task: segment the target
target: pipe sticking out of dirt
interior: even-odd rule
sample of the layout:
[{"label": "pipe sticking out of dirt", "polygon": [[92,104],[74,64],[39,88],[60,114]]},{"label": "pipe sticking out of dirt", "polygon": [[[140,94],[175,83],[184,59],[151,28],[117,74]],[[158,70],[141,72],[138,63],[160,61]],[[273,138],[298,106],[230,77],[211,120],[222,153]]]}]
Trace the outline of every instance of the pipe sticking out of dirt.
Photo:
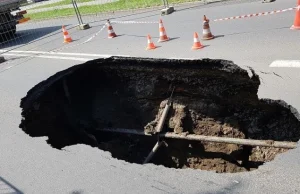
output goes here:
[{"label": "pipe sticking out of dirt", "polygon": [[[239,145],[254,146],[268,147],[279,148],[293,149],[297,147],[297,143],[293,142],[287,142],[268,140],[261,140],[245,139],[241,139],[225,137],[221,137],[209,136],[190,134],[177,134],[170,132],[166,132],[168,133],[159,133],[158,135],[159,137],[177,139],[187,140],[198,141],[210,142],[219,143],[235,144]],[[99,129],[99,131],[128,134],[137,135],[149,135],[140,130],[128,129],[112,129],[102,128],[104,129]]]},{"label": "pipe sticking out of dirt", "polygon": [[[175,87],[172,99],[172,103],[168,104],[168,110],[161,128],[161,137],[168,146],[161,146],[155,153],[149,162],[173,168],[189,168],[215,171],[219,173],[226,172],[233,172],[250,171],[265,163],[274,159],[277,155],[295,147],[297,142],[300,138],[300,129],[299,114],[293,108],[282,101],[277,101],[269,99],[259,99],[257,93],[260,83],[259,78],[252,69],[251,77],[246,70],[242,69],[230,61],[205,59],[199,60],[179,60],[120,57],[93,60],[67,69],[56,74],[32,88],[21,101],[22,117],[20,128],[32,137],[48,136],[47,142],[55,148],[60,149],[66,146],[83,143],[112,153],[112,157],[134,163],[143,164],[145,160],[157,142],[156,134],[160,121],[173,88]],[[105,132],[104,129],[123,129],[134,130],[138,134],[149,134],[150,136]]]}]

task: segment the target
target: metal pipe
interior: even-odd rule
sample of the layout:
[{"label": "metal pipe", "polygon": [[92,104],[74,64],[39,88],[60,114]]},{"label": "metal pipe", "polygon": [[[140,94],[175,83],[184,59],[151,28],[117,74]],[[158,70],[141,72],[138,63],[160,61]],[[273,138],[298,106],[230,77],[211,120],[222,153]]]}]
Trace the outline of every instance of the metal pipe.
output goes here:
[{"label": "metal pipe", "polygon": [[219,143],[223,143],[236,144],[252,146],[272,147],[279,148],[284,148],[291,149],[296,148],[297,144],[298,143],[292,142],[275,141],[271,140],[263,140],[243,139],[234,138],[222,137],[211,136],[197,135],[183,135],[172,133],[166,133],[164,137],[168,138],[181,139],[189,140],[202,141],[212,142]]},{"label": "metal pipe", "polygon": [[166,8],[166,5],[165,0],[162,0],[163,3],[165,8]]},{"label": "metal pipe", "polygon": [[157,142],[147,157],[143,163],[144,164],[148,163],[152,158],[156,152],[162,144],[164,142],[158,141]]},{"label": "metal pipe", "polygon": [[74,3],[79,16],[80,22],[80,24],[84,24],[83,23],[80,11],[77,5],[77,4],[76,0],[74,0]]},{"label": "metal pipe", "polygon": [[168,112],[171,106],[173,95],[175,88],[175,86],[174,86],[170,96],[166,104],[163,112],[156,128],[156,132],[159,133],[162,131],[165,121],[167,117]]},{"label": "metal pipe", "polygon": [[[187,135],[171,133],[172,132],[168,132],[166,133],[162,133],[158,134],[159,137],[176,139],[180,139],[197,141],[201,141],[219,143],[224,143],[242,145],[253,146],[269,147],[280,148],[293,149],[297,147],[297,143],[295,142],[276,141],[270,140],[264,140],[244,139],[232,138],[224,137],[208,136],[191,134]],[[149,137],[149,134],[144,134],[146,133],[142,130],[126,129],[108,129],[104,128],[106,129],[99,129],[97,130],[108,132],[113,132],[129,134],[140,135],[148,135]]]},{"label": "metal pipe", "polygon": [[74,9],[76,15],[80,26],[81,25],[83,24],[83,23],[80,12],[78,8],[77,4],[75,0],[72,0],[72,2]]},{"label": "metal pipe", "polygon": [[80,25],[80,21],[78,13],[75,5],[74,0],[72,0],[72,4],[77,18]]},{"label": "metal pipe", "polygon": [[166,8],[169,8],[168,0],[165,0],[166,4]]},{"label": "metal pipe", "polygon": [[165,122],[168,112],[170,108],[171,104],[167,103],[165,106],[164,110],[160,119],[157,126],[156,131],[158,133],[160,133],[161,132]]},{"label": "metal pipe", "polygon": [[162,0],[165,8],[168,8],[169,7],[168,0]]}]

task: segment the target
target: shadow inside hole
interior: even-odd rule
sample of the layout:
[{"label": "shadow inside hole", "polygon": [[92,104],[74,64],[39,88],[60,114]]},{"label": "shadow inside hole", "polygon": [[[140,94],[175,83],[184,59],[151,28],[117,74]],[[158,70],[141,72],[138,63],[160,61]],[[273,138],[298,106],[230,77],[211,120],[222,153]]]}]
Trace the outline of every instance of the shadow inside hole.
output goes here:
[{"label": "shadow inside hole", "polygon": [[[242,161],[248,153],[240,150],[229,154],[220,151],[220,149],[216,147],[216,149],[212,151],[206,151],[202,143],[195,141],[164,139],[166,145],[161,146],[149,162],[158,165],[162,165],[169,168],[180,168],[178,169],[188,168],[214,170],[217,172],[232,172],[249,171],[257,168],[265,162],[259,161],[247,161],[247,163],[243,163]],[[110,152],[113,158],[124,160],[131,163],[143,164],[143,163],[157,141],[156,137],[141,136],[135,135],[115,134],[108,132],[98,132],[95,136],[98,140],[100,149]]]}]

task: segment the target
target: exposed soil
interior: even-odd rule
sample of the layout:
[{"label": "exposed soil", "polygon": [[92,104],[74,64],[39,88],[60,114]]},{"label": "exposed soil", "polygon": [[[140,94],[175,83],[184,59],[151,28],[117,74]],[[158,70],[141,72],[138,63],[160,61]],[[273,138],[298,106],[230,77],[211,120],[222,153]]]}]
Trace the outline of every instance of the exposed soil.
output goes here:
[{"label": "exposed soil", "polygon": [[[32,88],[22,100],[21,105],[23,119],[20,126],[26,133],[33,137],[48,136],[48,143],[55,148],[61,149],[66,146],[82,143],[111,152],[113,157],[135,163],[142,163],[157,141],[155,137],[155,128],[165,106],[173,86],[175,86],[172,105],[165,123],[164,130],[181,134],[186,133],[212,136],[298,142],[300,135],[300,125],[298,113],[291,107],[282,101],[276,101],[268,99],[258,99],[257,92],[260,83],[259,78],[252,69],[252,78],[246,71],[229,61],[208,59],[188,61],[182,60],[127,58],[113,57],[106,59],[99,59],[75,66],[56,74]],[[287,149],[241,146],[232,144],[199,142],[183,140],[165,139],[166,145],[161,147],[151,162],[174,168],[190,168],[208,170],[213,170],[220,173],[225,172],[237,172],[253,170],[265,162],[273,160],[277,154],[287,151]],[[119,128],[143,130],[154,137],[119,134],[102,132],[100,128]]]}]

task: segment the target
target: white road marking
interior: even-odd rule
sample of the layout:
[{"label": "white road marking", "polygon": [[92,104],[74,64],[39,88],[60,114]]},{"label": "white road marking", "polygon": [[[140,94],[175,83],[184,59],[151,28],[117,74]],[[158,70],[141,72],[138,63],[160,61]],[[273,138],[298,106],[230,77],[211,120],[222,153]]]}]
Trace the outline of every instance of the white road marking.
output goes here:
[{"label": "white road marking", "polygon": [[82,56],[97,57],[106,58],[111,56],[113,55],[104,54],[100,54],[84,53],[73,53],[59,52],[55,52],[39,51],[22,51],[16,50],[10,51],[4,50],[0,50],[0,54],[1,52],[18,53],[24,53],[37,54],[54,55],[60,55],[77,56]]},{"label": "white road marking", "polygon": [[[69,60],[84,61],[84,62],[98,58],[108,58],[112,56],[127,57],[129,57],[129,55],[121,55],[103,54],[83,53],[76,53],[58,52],[38,51],[31,51],[33,50],[28,51],[14,50],[10,51],[6,50],[0,50],[0,54],[2,55],[11,56],[19,56],[37,58],[41,58],[56,59]],[[62,55],[64,56],[59,56]]]},{"label": "white road marking", "polygon": [[296,68],[300,68],[300,60],[276,60],[272,62],[269,66],[270,67],[289,67]]},{"label": "white road marking", "polygon": [[67,57],[55,56],[39,55],[35,55],[21,54],[9,53],[5,53],[1,55],[14,56],[22,56],[26,57],[39,58],[57,59],[68,60],[70,60],[83,61],[85,62],[93,59],[89,58],[85,58],[71,57]]}]

